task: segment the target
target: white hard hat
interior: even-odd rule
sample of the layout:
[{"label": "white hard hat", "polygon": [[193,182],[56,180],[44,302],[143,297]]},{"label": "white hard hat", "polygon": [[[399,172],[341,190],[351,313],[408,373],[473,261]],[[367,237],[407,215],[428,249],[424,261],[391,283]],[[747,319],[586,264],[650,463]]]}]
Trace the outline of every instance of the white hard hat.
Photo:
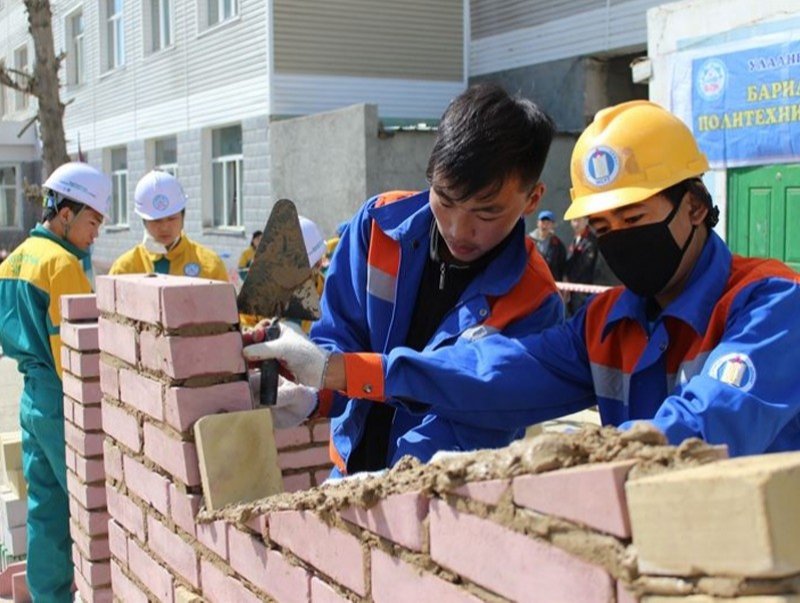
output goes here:
[{"label": "white hard hat", "polygon": [[326,249],[324,238],[320,229],[315,222],[303,216],[299,216],[304,242],[308,256],[310,266],[313,267],[323,256]]},{"label": "white hard hat", "polygon": [[152,170],[143,176],[137,184],[134,196],[135,203],[134,212],[145,220],[156,220],[176,214],[186,207],[187,199],[182,187],[176,178],[167,172],[156,170]]},{"label": "white hard hat", "polygon": [[109,177],[90,165],[82,162],[70,162],[62,165],[52,172],[44,183],[43,188],[47,189],[57,195],[88,206],[107,217],[110,215],[112,184]]}]

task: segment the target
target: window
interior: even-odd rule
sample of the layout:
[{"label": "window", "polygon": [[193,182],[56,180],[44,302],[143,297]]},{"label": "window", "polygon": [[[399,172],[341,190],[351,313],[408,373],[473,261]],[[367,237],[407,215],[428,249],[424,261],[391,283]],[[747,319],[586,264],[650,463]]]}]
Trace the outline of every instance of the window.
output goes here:
[{"label": "window", "polygon": [[0,166],[0,227],[13,227],[18,226],[18,204],[17,193],[16,168],[9,166]]},{"label": "window", "polygon": [[104,70],[111,70],[121,66],[125,63],[124,41],[123,0],[101,0],[102,6],[102,13],[105,19],[105,26],[101,38],[101,42],[104,46],[101,53],[104,62],[103,64]]},{"label": "window", "polygon": [[66,17],[65,30],[67,42],[67,81],[68,85],[79,85],[83,83],[85,75],[84,60],[85,55],[84,48],[84,23],[82,9],[78,9]]},{"label": "window", "polygon": [[171,0],[144,0],[148,3],[150,24],[150,30],[149,51],[154,52],[169,47],[172,43],[171,13],[172,14]]},{"label": "window", "polygon": [[[14,68],[18,71],[25,73],[28,73],[28,49],[26,44],[14,50]],[[15,99],[15,109],[18,111],[27,109],[29,102],[28,95],[22,92],[15,91],[14,97]],[[16,79],[21,83],[25,83],[28,79],[20,76]]]},{"label": "window", "polygon": [[177,140],[174,136],[155,140],[154,144],[155,156],[155,168],[169,173],[176,177],[178,176],[177,149]]},{"label": "window", "polygon": [[213,226],[239,226],[243,225],[242,206],[242,135],[241,126],[236,125],[212,131],[212,170],[213,192]]},{"label": "window", "polygon": [[112,185],[112,199],[111,214],[109,223],[116,225],[123,225],[127,224],[127,181],[128,177],[127,162],[127,153],[125,148],[119,148],[110,150],[110,161]]},{"label": "window", "polygon": [[232,18],[238,14],[238,0],[205,0],[207,11],[207,25],[212,26]]}]

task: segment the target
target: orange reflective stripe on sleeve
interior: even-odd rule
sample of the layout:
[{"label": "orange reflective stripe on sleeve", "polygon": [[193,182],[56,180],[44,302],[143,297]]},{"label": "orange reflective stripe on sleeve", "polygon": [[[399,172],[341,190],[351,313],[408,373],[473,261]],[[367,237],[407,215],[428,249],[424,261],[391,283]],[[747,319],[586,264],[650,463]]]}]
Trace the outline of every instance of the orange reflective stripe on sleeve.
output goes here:
[{"label": "orange reflective stripe on sleeve", "polygon": [[377,353],[345,353],[344,358],[347,389],[346,393],[349,397],[366,399],[378,402],[384,401],[384,381],[382,355]]},{"label": "orange reflective stripe on sleeve", "polygon": [[549,295],[557,293],[557,288],[550,271],[546,263],[539,253],[533,250],[535,244],[530,237],[526,237],[526,246],[528,253],[528,262],[520,279],[508,293],[491,301],[491,314],[484,324],[488,327],[501,330],[516,320],[529,315],[537,309]]},{"label": "orange reflective stripe on sleeve", "polygon": [[329,440],[329,456],[332,463],[338,468],[342,475],[347,475],[347,469],[346,464],[344,460],[336,448],[334,443],[334,439],[332,436]]}]

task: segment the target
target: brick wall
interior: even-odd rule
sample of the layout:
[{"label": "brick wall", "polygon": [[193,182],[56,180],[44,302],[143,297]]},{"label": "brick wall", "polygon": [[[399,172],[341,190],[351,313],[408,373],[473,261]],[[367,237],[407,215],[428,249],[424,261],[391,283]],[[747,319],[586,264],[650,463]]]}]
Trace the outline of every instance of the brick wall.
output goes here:
[{"label": "brick wall", "polygon": [[[384,601],[504,601],[657,603],[681,600],[789,603],[796,600],[797,578],[800,573],[800,522],[794,508],[800,485],[800,453],[707,463],[720,455],[704,444],[671,449],[649,433],[640,440],[608,430],[597,433],[594,448],[584,449],[580,434],[517,442],[505,450],[456,455],[428,465],[405,462],[385,475],[345,481],[302,492],[320,483],[326,473],[327,426],[321,422],[275,433],[285,488],[298,491],[211,513],[204,511],[192,425],[199,417],[216,412],[240,410],[250,405],[236,324],[234,293],[230,285],[169,277],[130,276],[98,279],[99,337],[107,510],[106,548],[114,597],[124,601]],[[106,583],[85,581],[96,589],[83,598],[96,601],[107,595]],[[72,470],[69,478],[89,490],[97,481]],[[86,376],[76,397],[92,391],[93,377]],[[72,512],[90,511],[89,492],[79,491],[87,503]],[[570,461],[561,463],[553,451],[570,452]],[[85,569],[87,557],[76,543],[76,554]],[[97,430],[87,429],[75,441],[84,442]],[[97,396],[84,400],[91,408]]]}]

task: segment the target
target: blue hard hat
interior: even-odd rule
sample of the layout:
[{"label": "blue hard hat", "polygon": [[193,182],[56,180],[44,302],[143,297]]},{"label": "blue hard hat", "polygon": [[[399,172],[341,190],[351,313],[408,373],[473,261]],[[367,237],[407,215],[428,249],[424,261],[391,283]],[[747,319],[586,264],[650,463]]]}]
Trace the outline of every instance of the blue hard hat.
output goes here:
[{"label": "blue hard hat", "polygon": [[555,221],[553,212],[549,210],[542,210],[538,215],[538,220],[546,220]]}]

